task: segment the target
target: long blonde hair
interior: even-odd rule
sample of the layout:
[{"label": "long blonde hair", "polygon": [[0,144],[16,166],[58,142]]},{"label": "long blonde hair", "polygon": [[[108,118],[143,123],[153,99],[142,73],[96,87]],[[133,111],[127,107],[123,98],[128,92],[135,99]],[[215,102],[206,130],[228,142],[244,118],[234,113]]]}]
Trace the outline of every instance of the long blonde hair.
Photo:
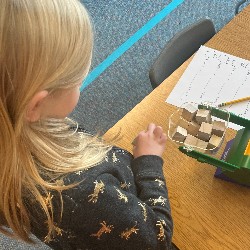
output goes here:
[{"label": "long blonde hair", "polygon": [[[71,186],[64,186],[59,180],[62,175],[75,171],[89,168],[101,162],[109,149],[99,138],[83,133],[75,133],[69,128],[73,126],[68,119],[61,120],[51,119],[32,123],[26,122],[25,113],[27,105],[36,92],[42,89],[53,91],[63,88],[69,88],[74,86],[87,75],[91,62],[93,38],[90,19],[88,13],[78,0],[1,0],[0,7],[0,138],[0,231],[6,234],[17,237],[29,242],[30,223],[29,214],[22,199],[35,199],[44,211],[47,217],[48,229],[48,237],[53,233],[53,211],[49,209],[44,199],[44,195],[48,194],[50,190],[61,191]],[[10,227],[13,233],[9,233],[5,226]]]}]

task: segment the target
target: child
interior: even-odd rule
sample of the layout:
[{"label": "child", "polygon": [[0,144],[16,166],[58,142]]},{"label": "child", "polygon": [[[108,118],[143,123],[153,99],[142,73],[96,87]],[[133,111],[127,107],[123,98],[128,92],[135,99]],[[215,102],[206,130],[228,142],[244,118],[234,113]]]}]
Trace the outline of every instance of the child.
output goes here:
[{"label": "child", "polygon": [[[79,88],[89,69],[91,60],[93,39],[89,16],[78,0],[1,0],[0,7],[0,139],[0,231],[6,234],[15,236],[27,242],[31,242],[29,236],[31,232],[54,249],[172,249],[171,241],[172,235],[172,222],[166,186],[162,168],[163,163],[161,156],[165,147],[166,137],[161,127],[151,124],[137,136],[134,142],[133,156],[124,150],[106,145],[100,138],[87,134],[84,130],[78,129],[74,122],[66,118],[76,105],[79,97]],[[8,227],[12,229],[13,234],[8,231]]]}]

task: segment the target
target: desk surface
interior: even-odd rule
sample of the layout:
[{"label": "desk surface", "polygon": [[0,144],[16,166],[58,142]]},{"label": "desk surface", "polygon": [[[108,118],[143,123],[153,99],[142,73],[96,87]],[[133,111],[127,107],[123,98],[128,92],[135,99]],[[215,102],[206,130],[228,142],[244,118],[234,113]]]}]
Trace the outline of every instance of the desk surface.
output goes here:
[{"label": "desk surface", "polygon": [[[223,181],[214,177],[215,168],[209,165],[201,163],[181,153],[176,146],[169,140],[164,155],[164,174],[166,178],[169,191],[169,195],[174,223],[174,235],[173,240],[180,249],[197,249],[202,250],[206,249],[245,250],[250,250],[250,188],[246,188],[241,186]],[[131,111],[108,131],[103,137],[108,140],[120,132],[122,138],[115,144],[130,151],[132,147],[131,143],[140,131],[145,129],[150,121],[162,126],[167,132],[168,121],[168,117],[177,109],[171,105],[164,102],[170,93],[191,60],[188,60],[158,87],[143,100]],[[250,5],[237,16],[209,41],[206,46],[243,58],[250,60]],[[226,136],[230,136],[230,130]]]}]

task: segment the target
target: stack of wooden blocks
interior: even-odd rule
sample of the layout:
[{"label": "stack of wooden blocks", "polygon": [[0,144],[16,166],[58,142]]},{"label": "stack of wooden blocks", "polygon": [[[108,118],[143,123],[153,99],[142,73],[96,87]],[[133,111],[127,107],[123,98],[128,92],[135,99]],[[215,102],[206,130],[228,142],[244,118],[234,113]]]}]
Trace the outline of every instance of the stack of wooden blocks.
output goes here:
[{"label": "stack of wooden blocks", "polygon": [[194,147],[204,151],[209,150],[217,151],[222,143],[224,133],[226,129],[226,124],[222,121],[213,120],[211,114],[210,110],[202,109],[198,109],[191,104],[189,104],[182,109],[182,113],[177,125],[174,130],[171,138],[175,141],[183,143],[184,145]]}]

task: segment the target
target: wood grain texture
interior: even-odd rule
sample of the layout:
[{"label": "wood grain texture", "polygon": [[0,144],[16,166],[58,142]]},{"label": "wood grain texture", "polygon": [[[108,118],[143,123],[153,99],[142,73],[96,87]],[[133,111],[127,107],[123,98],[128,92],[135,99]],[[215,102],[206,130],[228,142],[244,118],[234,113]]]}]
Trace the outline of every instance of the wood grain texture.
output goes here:
[{"label": "wood grain texture", "polygon": [[[203,164],[181,153],[176,145],[168,139],[166,149],[163,156],[164,160],[164,174],[166,178],[169,191],[169,195],[174,223],[174,235],[173,240],[180,249],[195,250],[216,250],[220,249],[231,250],[250,250],[250,188],[246,188],[239,185],[223,181],[214,177],[215,168],[207,164]],[[146,129],[148,123],[153,122],[163,127],[166,132],[168,128],[168,118],[177,108],[164,102],[185,70],[191,59],[189,59],[157,88],[153,91],[123,118],[114,125],[103,137],[108,141],[120,132],[121,133],[120,140],[116,142],[116,145],[131,151],[133,147],[131,143],[140,131]],[[209,41],[206,45],[212,48],[246,59],[250,60],[250,5],[249,5]],[[226,135],[226,140],[232,138],[235,133],[230,129]]]}]

